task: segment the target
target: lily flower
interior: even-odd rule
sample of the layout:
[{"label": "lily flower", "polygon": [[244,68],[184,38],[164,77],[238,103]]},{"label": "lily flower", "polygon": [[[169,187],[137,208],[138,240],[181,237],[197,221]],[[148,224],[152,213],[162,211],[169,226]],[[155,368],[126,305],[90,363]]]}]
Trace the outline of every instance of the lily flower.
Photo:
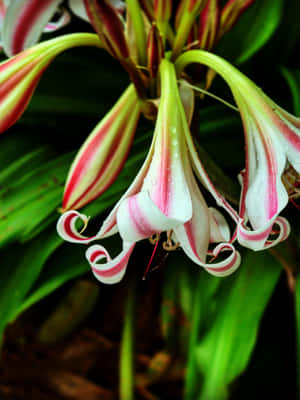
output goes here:
[{"label": "lily flower", "polygon": [[81,148],[72,165],[67,179],[63,201],[63,210],[74,209],[82,207],[103,193],[113,182],[118,175],[127,157],[135,132],[141,109],[141,102],[138,98],[133,85],[130,85],[115,105],[93,130]]},{"label": "lily flower", "polygon": [[[245,79],[245,86],[240,86],[235,96],[240,111],[244,126],[246,146],[246,170],[241,173],[242,189],[240,208],[240,216],[241,220],[238,230],[238,239],[240,243],[255,250],[270,247],[286,239],[290,231],[289,223],[278,214],[285,208],[289,200],[288,190],[284,184],[285,173],[292,168],[299,174],[300,170],[300,120],[281,108],[268,97],[253,83]],[[276,239],[270,240],[269,235],[277,232],[276,225],[280,228]],[[247,227],[248,219],[252,227],[252,232]]]},{"label": "lily flower", "polygon": [[82,46],[102,46],[96,34],[81,33],[83,34],[74,34],[62,36],[58,38],[44,42],[29,49],[25,50],[9,60],[0,63],[0,133],[6,130],[18,120],[24,111],[31,97],[42,74],[55,57],[65,50],[73,47]]},{"label": "lily flower", "polygon": [[[246,147],[246,168],[241,173],[240,177],[242,185],[239,218],[237,230],[237,238],[241,244],[255,250],[259,250],[271,247],[286,239],[290,231],[288,220],[278,216],[287,204],[289,199],[288,192],[284,183],[288,171],[292,167],[296,174],[300,174],[300,119],[295,117],[277,105],[267,96],[250,80],[233,66],[221,58],[208,52],[197,50],[193,50],[181,56],[176,63],[178,75],[187,64],[197,62],[208,66],[220,74],[229,85],[239,109],[244,127]],[[296,177],[295,182],[300,178]]]},{"label": "lily flower", "polygon": [[[72,210],[67,212],[60,217],[57,226],[58,232],[62,238],[70,242],[79,243],[89,243],[93,240],[106,237],[119,232],[123,242],[123,250],[116,258],[111,259],[104,247],[99,245],[93,245],[86,251],[86,256],[97,279],[106,283],[115,283],[121,280],[126,270],[129,258],[137,241],[159,235],[163,232],[167,232],[167,240],[163,245],[165,249],[172,250],[181,246],[185,252],[197,265],[201,266],[213,275],[222,276],[230,274],[239,266],[240,257],[230,242],[229,228],[223,216],[216,209],[209,209],[201,193],[192,170],[187,143],[187,139],[189,128],[179,94],[174,67],[169,61],[163,59],[160,66],[161,94],[157,119],[152,144],[147,157],[139,173],[126,192],[116,205],[96,235],[91,237],[86,237],[77,231],[75,222],[79,219],[86,224],[88,219],[85,215]],[[231,250],[230,256],[217,263],[210,263],[206,261],[207,255],[212,255],[215,259],[223,250]],[[221,242],[213,250],[209,249],[210,244]],[[98,262],[106,259],[105,263]]]}]

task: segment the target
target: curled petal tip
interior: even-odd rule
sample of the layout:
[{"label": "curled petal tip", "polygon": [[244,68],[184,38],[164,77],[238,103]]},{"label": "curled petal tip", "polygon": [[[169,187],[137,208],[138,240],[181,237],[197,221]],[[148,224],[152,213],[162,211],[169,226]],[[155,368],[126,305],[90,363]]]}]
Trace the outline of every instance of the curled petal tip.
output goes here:
[{"label": "curled petal tip", "polygon": [[[61,238],[69,242],[76,243],[88,243],[93,240],[98,236],[86,237],[81,234],[88,224],[89,218],[83,214],[81,214],[74,210],[71,210],[64,213],[59,219],[57,223],[57,231]],[[76,224],[79,220],[83,223],[83,227],[79,233],[78,228],[77,230]]]},{"label": "curled petal tip", "polygon": [[[129,243],[123,242],[123,249],[119,255],[113,259],[111,259],[110,255],[103,246],[98,245],[94,245],[88,248],[86,253],[86,257],[92,269],[93,274],[100,282],[108,284],[115,284],[121,281],[125,274],[129,259],[135,245],[134,243]],[[99,262],[105,259],[106,259],[106,262],[100,264]]]}]

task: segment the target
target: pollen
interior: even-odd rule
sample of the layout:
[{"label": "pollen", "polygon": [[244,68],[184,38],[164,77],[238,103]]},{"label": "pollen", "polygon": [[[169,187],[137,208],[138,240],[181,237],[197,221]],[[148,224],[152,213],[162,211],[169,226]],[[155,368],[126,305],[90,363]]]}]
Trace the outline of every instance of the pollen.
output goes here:
[{"label": "pollen", "polygon": [[164,250],[169,251],[173,251],[177,249],[180,245],[180,243],[179,242],[175,243],[173,242],[172,237],[172,230],[171,230],[167,232],[167,240],[163,242],[162,246]]},{"label": "pollen", "polygon": [[282,176],[282,181],[288,193],[289,197],[291,201],[300,197],[300,174],[290,165],[284,172]]}]

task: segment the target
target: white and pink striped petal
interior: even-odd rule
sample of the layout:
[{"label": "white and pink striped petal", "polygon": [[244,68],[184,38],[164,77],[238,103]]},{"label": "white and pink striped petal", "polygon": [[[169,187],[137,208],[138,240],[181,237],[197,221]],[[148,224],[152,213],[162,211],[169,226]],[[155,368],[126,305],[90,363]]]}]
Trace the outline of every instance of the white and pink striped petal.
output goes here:
[{"label": "white and pink striped petal", "polygon": [[[192,195],[193,209],[193,217],[187,222],[178,226],[174,230],[174,235],[175,241],[178,241],[186,254],[198,265],[204,268],[211,274],[218,276],[225,276],[234,272],[240,266],[240,255],[229,242],[230,238],[230,231],[225,219],[217,210],[208,208],[192,173],[192,170],[188,176],[189,182],[189,187]],[[210,254],[216,259],[221,252],[226,250],[230,250],[230,255],[225,259],[216,263],[206,263],[207,255]],[[208,248],[210,243],[222,242],[226,242],[220,244],[211,252]]]},{"label": "white and pink striped petal", "polygon": [[38,40],[47,24],[55,13],[62,0],[11,0],[6,11],[2,29],[2,39],[4,48],[7,55],[12,56],[35,44]]},{"label": "white and pink striped petal", "polygon": [[[91,268],[94,275],[100,282],[107,284],[113,284],[117,283],[122,280],[126,270],[130,256],[134,248],[135,243],[131,243],[123,242],[123,249],[119,255],[113,259],[111,259],[110,255],[103,246],[98,245],[94,245],[89,248],[86,253],[86,256]],[[107,259],[105,263],[100,263],[103,259]]]}]

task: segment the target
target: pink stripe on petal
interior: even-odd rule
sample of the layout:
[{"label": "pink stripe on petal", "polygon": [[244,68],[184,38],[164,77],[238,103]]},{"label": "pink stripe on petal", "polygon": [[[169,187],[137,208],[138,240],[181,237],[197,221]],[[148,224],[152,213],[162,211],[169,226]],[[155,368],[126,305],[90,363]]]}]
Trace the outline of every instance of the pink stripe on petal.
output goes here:
[{"label": "pink stripe on petal", "polygon": [[[122,279],[125,273],[130,256],[135,246],[135,243],[123,243],[123,249],[121,253],[115,258],[112,260],[104,247],[99,245],[95,245],[89,248],[86,253],[86,256],[90,264],[95,277],[104,283],[111,283],[109,284],[118,283]],[[97,261],[101,260],[105,254],[107,259],[107,263],[101,263],[97,264]]]},{"label": "pink stripe on petal", "polygon": [[257,233],[254,232],[256,231],[248,231],[246,228],[240,229],[238,234],[240,238],[247,240],[256,241],[261,241],[265,239],[269,236],[270,233],[272,228],[270,227],[267,228],[267,229],[261,232]]},{"label": "pink stripe on petal", "polygon": [[266,205],[268,210],[268,218],[270,219],[274,217],[278,212],[278,204],[277,181],[278,167],[277,163],[275,150],[272,144],[271,138],[265,138],[261,131],[261,137],[262,139],[268,166],[268,187],[267,198],[265,199],[267,203]]},{"label": "pink stripe on petal", "polygon": [[89,219],[84,215],[72,210],[65,213],[60,217],[57,223],[57,231],[60,236],[65,240],[69,242],[76,243],[88,243],[93,240],[94,240],[98,237],[95,235],[91,237],[85,237],[78,232],[75,225],[76,221],[79,219],[86,225]]},{"label": "pink stripe on petal", "polygon": [[220,268],[206,267],[206,270],[214,272],[223,272],[228,271],[233,267],[235,266],[237,259],[237,255],[235,255],[235,256],[231,262],[227,265],[223,267]]},{"label": "pink stripe on petal", "polygon": [[148,237],[152,236],[155,232],[155,231],[149,222],[141,211],[137,200],[139,198],[136,196],[131,196],[128,200],[128,210],[131,218],[136,230],[141,236]]},{"label": "pink stripe on petal", "polygon": [[297,134],[290,128],[285,124],[283,120],[282,120],[277,116],[273,116],[273,121],[278,125],[281,132],[289,143],[290,143],[293,148],[300,152],[300,138],[298,134]]},{"label": "pink stripe on petal", "polygon": [[24,3],[23,8],[21,12],[18,16],[18,20],[15,26],[14,31],[12,38],[11,47],[12,54],[16,54],[20,52],[24,49],[27,37],[38,20],[43,13],[54,3],[60,4],[58,0],[32,0]]},{"label": "pink stripe on petal", "polygon": [[90,257],[90,262],[93,263],[99,260],[99,258],[107,257],[107,253],[106,252],[102,250],[97,250],[99,251],[95,251]]},{"label": "pink stripe on petal", "polygon": [[113,123],[114,115],[102,125],[99,132],[90,142],[85,149],[83,154],[81,158],[77,162],[75,171],[74,171],[70,180],[68,183],[64,196],[63,205],[63,209],[68,202],[70,197],[74,190],[74,188],[84,175],[86,170],[89,164],[92,160],[95,152],[95,148],[98,148],[101,144]]},{"label": "pink stripe on petal", "polygon": [[126,160],[131,147],[140,113],[140,103],[137,98],[134,88],[131,84],[113,108],[99,123],[91,133],[81,148],[72,164],[67,181],[63,201],[63,210],[79,208],[83,206],[102,194],[113,182],[116,178],[121,170]]},{"label": "pink stripe on petal", "polygon": [[94,267],[92,267],[92,269],[95,275],[100,278],[105,278],[112,277],[118,274],[127,267],[128,259],[129,261],[130,254],[124,259],[123,259],[113,267],[106,270],[99,270]]},{"label": "pink stripe on petal", "polygon": [[197,248],[195,239],[196,239],[194,230],[193,229],[193,225],[191,221],[188,222],[183,225],[187,236],[190,247],[196,257],[199,258],[198,251],[197,253]]},{"label": "pink stripe on petal", "polygon": [[[106,171],[112,168],[111,164],[122,141],[123,137],[123,133],[126,128],[127,121],[124,121],[122,125],[120,125],[118,133],[112,142],[106,156],[106,158],[102,166],[90,185],[86,189],[78,198],[74,203],[69,205],[68,208],[78,208],[88,203],[86,201],[81,202],[98,183],[99,179],[103,176]],[[92,196],[88,198],[88,202],[90,202],[99,196],[112,184],[119,174],[127,158],[132,143],[135,130],[135,127],[132,131],[132,135],[126,152],[122,153],[122,158],[118,162],[118,168],[114,170],[113,175],[112,173],[108,182],[104,185]],[[93,157],[96,148],[101,145],[101,141],[104,139],[102,134],[99,140],[92,141],[89,146],[87,157],[82,157],[77,167],[77,171],[82,171],[86,172],[88,169],[89,163],[88,159]],[[69,189],[66,193],[66,200],[64,196],[63,207],[66,207],[68,198],[74,192],[74,186],[72,189],[72,184],[75,186],[77,182],[80,182],[83,173],[76,173],[74,177],[74,182],[70,181],[68,188]],[[91,164],[94,161],[90,159]],[[107,132],[104,132],[105,137]],[[109,130],[109,127],[105,128]]]},{"label": "pink stripe on petal", "polygon": [[[0,133],[4,132],[11,126],[20,118],[24,111],[31,98],[34,91],[43,73],[47,66],[45,66],[39,72],[30,83],[29,85],[20,98],[18,98],[16,104],[13,105],[10,111],[7,111],[4,118],[0,119]],[[5,101],[5,96],[3,99],[0,91],[0,108],[2,102]],[[7,82],[9,86],[3,88],[4,92],[7,90],[11,83]],[[7,92],[6,95],[10,95]]]},{"label": "pink stripe on petal", "polygon": [[157,174],[158,174],[156,178],[157,180],[154,185],[154,190],[151,191],[151,197],[152,199],[161,211],[163,213],[168,216],[169,212],[169,204],[172,194],[170,189],[171,183],[171,175],[170,166],[171,162],[170,158],[171,156],[169,148],[170,144],[167,137],[164,135],[162,139],[161,145],[161,153],[160,157],[159,167],[157,167]]}]

